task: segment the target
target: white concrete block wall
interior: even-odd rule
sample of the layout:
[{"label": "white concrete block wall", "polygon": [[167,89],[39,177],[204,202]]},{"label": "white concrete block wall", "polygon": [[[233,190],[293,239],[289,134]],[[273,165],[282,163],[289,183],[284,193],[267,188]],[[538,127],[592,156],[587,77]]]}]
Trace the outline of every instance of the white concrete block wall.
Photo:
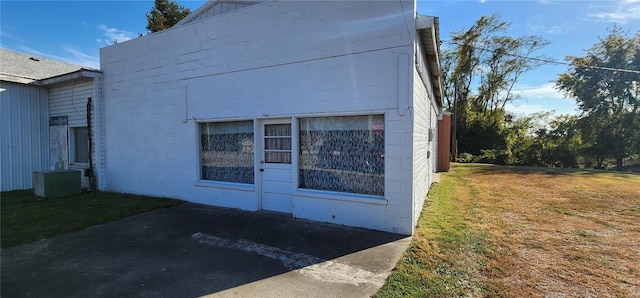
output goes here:
[{"label": "white concrete block wall", "polygon": [[412,88],[414,82],[398,82],[398,55],[413,55],[413,43],[406,24],[413,24],[413,1],[403,1],[405,11],[397,1],[276,1],[259,4],[101,49],[101,69],[104,75],[106,158],[107,190],[177,198],[200,203],[254,210],[259,208],[257,186],[237,188],[216,188],[199,186],[199,122],[213,120],[259,119],[285,117],[385,114],[385,136],[387,140],[385,151],[385,196],[376,200],[339,194],[333,199],[294,192],[294,216],[305,218],[408,234],[412,231],[413,180],[414,154],[412,147],[413,129],[411,114],[399,116],[399,88]]},{"label": "white concrete block wall", "polygon": [[[419,217],[430,186],[432,182],[432,175],[435,170],[433,166],[433,161],[436,157],[434,152],[435,138],[434,110],[426,88],[418,73],[414,67],[414,120],[413,143],[413,182],[414,190],[413,195],[412,222],[414,227]],[[429,134],[432,134],[430,139]]]},{"label": "white concrete block wall", "polygon": [[106,155],[105,122],[104,109],[103,86],[102,76],[98,75],[94,80],[94,88],[93,103],[94,105],[92,122],[93,136],[93,156],[94,174],[96,177],[96,186],[98,190],[106,190]]},{"label": "white concrete block wall", "polygon": [[[413,222],[415,226],[419,217],[431,184],[433,181],[433,175],[436,171],[437,159],[437,118],[440,112],[438,105],[435,100],[432,82],[429,78],[429,65],[426,65],[427,61],[424,57],[422,45],[419,36],[417,37],[415,57],[416,64],[413,70],[413,82],[415,114],[414,127],[414,180],[413,207]],[[421,77],[420,70],[424,72]]]}]

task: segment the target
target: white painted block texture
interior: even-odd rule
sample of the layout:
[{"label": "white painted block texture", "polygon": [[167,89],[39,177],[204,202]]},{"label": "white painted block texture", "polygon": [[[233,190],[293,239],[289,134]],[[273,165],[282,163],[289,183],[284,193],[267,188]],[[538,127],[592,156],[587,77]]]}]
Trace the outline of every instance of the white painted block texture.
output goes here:
[{"label": "white painted block texture", "polygon": [[[198,203],[251,210],[260,209],[260,172],[256,169],[256,185],[238,186],[200,182],[199,123],[210,121],[253,120],[257,123],[266,119],[287,118],[295,121],[302,117],[385,114],[385,193],[379,197],[301,190],[293,183],[293,216],[303,218],[410,235],[429,187],[433,166],[435,139],[428,141],[429,130],[435,131],[436,107],[415,71],[415,4],[411,1],[373,1],[268,1],[194,21],[170,29],[101,49],[101,68],[104,78],[104,112],[106,155],[106,188],[113,191],[177,198]],[[408,73],[399,75],[401,69],[407,69]]]}]

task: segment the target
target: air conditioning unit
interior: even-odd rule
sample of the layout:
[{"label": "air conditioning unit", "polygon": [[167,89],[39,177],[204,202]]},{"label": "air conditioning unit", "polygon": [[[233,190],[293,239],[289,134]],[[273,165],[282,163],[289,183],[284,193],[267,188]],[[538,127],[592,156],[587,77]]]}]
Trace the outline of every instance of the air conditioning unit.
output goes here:
[{"label": "air conditioning unit", "polygon": [[77,195],[81,193],[81,171],[75,170],[56,170],[50,171],[34,172],[34,177],[33,182],[35,195],[39,197],[48,198],[56,198],[68,196]]}]

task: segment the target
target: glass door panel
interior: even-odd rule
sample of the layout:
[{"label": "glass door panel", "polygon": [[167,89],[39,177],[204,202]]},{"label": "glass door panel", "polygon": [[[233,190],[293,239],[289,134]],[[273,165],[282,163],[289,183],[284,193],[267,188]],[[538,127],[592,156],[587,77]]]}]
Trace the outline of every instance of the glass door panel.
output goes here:
[{"label": "glass door panel", "polygon": [[291,124],[264,124],[264,163],[291,164]]}]

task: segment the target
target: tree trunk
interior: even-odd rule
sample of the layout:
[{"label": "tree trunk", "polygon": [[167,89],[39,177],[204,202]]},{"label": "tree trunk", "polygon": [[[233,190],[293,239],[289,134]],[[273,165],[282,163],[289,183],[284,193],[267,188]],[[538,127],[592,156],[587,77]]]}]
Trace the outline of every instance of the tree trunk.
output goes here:
[{"label": "tree trunk", "polygon": [[616,160],[616,170],[621,171],[623,166],[623,158],[619,157],[617,157]]}]

